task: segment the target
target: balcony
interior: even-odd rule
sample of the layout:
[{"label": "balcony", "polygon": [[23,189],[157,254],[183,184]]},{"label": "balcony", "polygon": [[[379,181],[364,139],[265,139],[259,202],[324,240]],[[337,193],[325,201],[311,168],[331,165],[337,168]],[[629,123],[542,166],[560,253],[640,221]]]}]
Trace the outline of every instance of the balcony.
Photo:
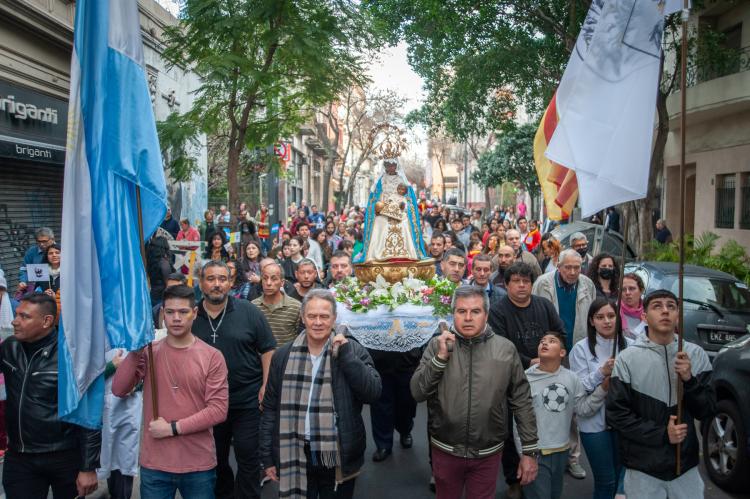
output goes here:
[{"label": "balcony", "polygon": [[314,136],[316,133],[314,125],[311,123],[306,123],[299,126],[298,133],[302,136]]},{"label": "balcony", "polygon": [[719,78],[750,70],[750,46],[738,50],[736,54],[732,52],[732,56],[717,59],[705,64],[701,64],[700,67],[695,66],[689,69],[687,77],[687,85],[691,87]]},{"label": "balcony", "polygon": [[[690,67],[687,76],[688,90],[686,102],[689,124],[718,119],[733,114],[750,110],[750,47],[741,49],[733,56]],[[679,128],[680,91],[672,94],[668,99],[668,106],[671,128]]]}]

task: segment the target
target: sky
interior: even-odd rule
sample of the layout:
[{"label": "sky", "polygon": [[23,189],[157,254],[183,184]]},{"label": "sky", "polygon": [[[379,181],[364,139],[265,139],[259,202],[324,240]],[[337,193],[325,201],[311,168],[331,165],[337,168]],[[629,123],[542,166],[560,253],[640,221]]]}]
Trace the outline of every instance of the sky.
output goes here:
[{"label": "sky", "polygon": [[[369,74],[373,81],[373,86],[383,89],[389,89],[394,91],[406,98],[405,114],[419,107],[424,99],[423,84],[422,78],[413,71],[408,62],[407,51],[409,47],[402,41],[397,46],[384,48],[369,70]],[[425,162],[427,157],[427,150],[426,131],[420,127],[407,133],[409,143],[408,156],[415,156],[419,162]]]},{"label": "sky", "polygon": [[[419,107],[424,97],[422,89],[423,81],[420,76],[416,74],[408,64],[407,45],[403,42],[393,47],[384,47],[376,61],[374,61],[369,71],[374,86],[381,89],[389,89],[398,93],[407,99],[405,114]],[[409,134],[410,146],[408,155],[416,155],[426,159],[426,132],[422,129],[418,129]],[[157,0],[157,2],[173,14],[177,15],[179,8],[179,0]]]}]

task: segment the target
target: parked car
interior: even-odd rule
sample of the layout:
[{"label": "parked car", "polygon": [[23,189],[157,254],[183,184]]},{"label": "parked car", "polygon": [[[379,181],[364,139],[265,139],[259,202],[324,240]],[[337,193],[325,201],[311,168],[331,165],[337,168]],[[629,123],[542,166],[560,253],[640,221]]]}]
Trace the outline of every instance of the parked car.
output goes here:
[{"label": "parked car", "polygon": [[[605,252],[617,257],[622,256],[623,237],[620,233],[612,231],[606,230],[604,226],[581,221],[557,226],[552,230],[552,234],[561,243],[564,248],[570,248],[570,236],[576,232],[582,232],[586,237],[589,244],[589,253],[594,255]],[[633,261],[636,257],[636,253],[628,243],[625,261]]]},{"label": "parked car", "polygon": [[[712,360],[723,346],[748,334],[748,322],[750,322],[750,292],[746,284],[729,274],[717,270],[686,264],[684,283],[684,321],[683,330],[685,339],[701,346]],[[626,264],[626,273],[633,272],[642,278],[646,287],[646,293],[656,289],[667,289],[678,295],[678,264],[669,262],[635,262]]]},{"label": "parked car", "polygon": [[750,392],[747,388],[750,384],[750,335],[745,335],[742,339],[729,343],[722,348],[714,360],[712,382],[717,394],[717,413],[711,420],[702,423],[703,442],[703,460],[709,476],[716,485],[728,491],[737,492],[750,490],[750,441],[747,434],[750,429]]}]

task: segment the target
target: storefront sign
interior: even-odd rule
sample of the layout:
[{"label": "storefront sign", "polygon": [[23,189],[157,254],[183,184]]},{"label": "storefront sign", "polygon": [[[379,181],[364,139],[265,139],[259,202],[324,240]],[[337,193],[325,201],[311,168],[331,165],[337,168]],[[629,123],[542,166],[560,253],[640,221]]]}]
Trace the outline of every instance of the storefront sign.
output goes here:
[{"label": "storefront sign", "polygon": [[16,85],[0,80],[0,157],[64,165],[67,117],[68,102],[64,100],[56,98]]}]

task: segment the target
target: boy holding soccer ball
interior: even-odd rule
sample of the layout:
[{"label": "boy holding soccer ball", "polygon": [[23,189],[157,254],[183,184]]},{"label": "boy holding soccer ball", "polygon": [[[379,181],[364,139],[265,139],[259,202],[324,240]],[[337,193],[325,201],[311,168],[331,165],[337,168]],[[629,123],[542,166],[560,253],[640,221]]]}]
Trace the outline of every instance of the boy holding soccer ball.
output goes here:
[{"label": "boy holding soccer ball", "polygon": [[525,371],[531,388],[532,402],[537,421],[538,434],[541,453],[538,464],[538,474],[536,480],[522,488],[525,499],[558,499],[562,496],[563,478],[568,459],[570,427],[573,415],[586,416],[594,414],[604,403],[607,394],[600,384],[592,394],[587,394],[576,374],[561,365],[566,353],[563,335],[557,332],[547,332],[540,341],[537,349],[539,362]]}]

